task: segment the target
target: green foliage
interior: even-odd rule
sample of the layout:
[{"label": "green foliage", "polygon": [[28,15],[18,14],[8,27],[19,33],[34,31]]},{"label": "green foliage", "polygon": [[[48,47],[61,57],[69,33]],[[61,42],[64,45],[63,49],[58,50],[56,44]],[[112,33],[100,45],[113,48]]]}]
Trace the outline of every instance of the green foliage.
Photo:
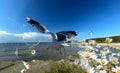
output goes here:
[{"label": "green foliage", "polygon": [[98,43],[105,43],[105,38],[95,38],[94,40]]},{"label": "green foliage", "polygon": [[68,60],[70,56],[72,59],[76,59],[80,57],[79,56],[78,54],[72,54],[68,55]]},{"label": "green foliage", "polygon": [[[108,37],[105,37],[101,38],[92,38],[92,40],[94,40],[98,43],[105,43],[105,39]],[[112,38],[114,40],[111,42],[115,43],[119,43],[120,41],[120,36],[113,36],[108,38]],[[91,39],[87,39],[86,41],[90,40]]]},{"label": "green foliage", "polygon": [[55,63],[54,63],[52,67],[48,70],[45,70],[41,73],[85,73],[85,69],[84,71],[82,68],[75,65],[70,65],[69,62],[57,62]]},{"label": "green foliage", "polygon": [[120,36],[119,36],[110,37],[113,39],[113,42],[120,42]]},{"label": "green foliage", "polygon": [[71,41],[66,41],[66,43],[71,43]]}]

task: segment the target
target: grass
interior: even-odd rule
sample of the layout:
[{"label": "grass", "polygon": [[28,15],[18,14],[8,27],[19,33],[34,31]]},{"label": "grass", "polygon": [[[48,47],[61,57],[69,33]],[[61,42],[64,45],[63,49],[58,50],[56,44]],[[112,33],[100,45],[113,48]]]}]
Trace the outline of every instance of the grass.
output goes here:
[{"label": "grass", "polygon": [[[84,71],[81,67],[79,67],[73,64],[69,64],[71,63],[67,60],[61,61],[63,60],[58,61],[46,60],[47,61],[41,60],[36,60],[36,61],[34,64],[31,60],[29,63],[31,65],[31,69],[27,70],[26,73],[85,73],[85,69]],[[8,68],[6,68],[0,71],[0,73],[20,73],[20,71],[24,68],[25,68],[22,62],[23,61],[19,61],[15,62],[10,62],[10,65],[12,63],[16,65],[11,66]],[[0,65],[4,64],[2,63],[6,64],[8,64],[4,61],[2,62],[0,62],[1,64]],[[2,66],[1,68],[3,68]]]},{"label": "grass", "polygon": [[70,65],[69,62],[55,62],[50,69],[46,70],[45,70],[41,73],[85,73],[85,69],[84,71],[82,68],[75,65],[74,64]]}]

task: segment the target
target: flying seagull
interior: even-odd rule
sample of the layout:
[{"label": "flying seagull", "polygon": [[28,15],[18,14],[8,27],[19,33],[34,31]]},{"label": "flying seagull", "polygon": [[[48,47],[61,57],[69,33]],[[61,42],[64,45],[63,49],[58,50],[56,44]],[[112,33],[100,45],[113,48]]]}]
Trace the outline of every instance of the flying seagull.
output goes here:
[{"label": "flying seagull", "polygon": [[26,17],[26,20],[39,31],[39,32],[44,34],[45,33],[49,33],[51,35],[52,39],[52,47],[51,48],[59,49],[63,47],[64,46],[69,46],[63,42],[67,41],[67,39],[69,39],[78,35],[77,34],[76,32],[71,30],[69,31],[61,31],[56,33],[57,37],[56,37],[54,33],[50,31],[44,26],[40,23],[28,17]]}]

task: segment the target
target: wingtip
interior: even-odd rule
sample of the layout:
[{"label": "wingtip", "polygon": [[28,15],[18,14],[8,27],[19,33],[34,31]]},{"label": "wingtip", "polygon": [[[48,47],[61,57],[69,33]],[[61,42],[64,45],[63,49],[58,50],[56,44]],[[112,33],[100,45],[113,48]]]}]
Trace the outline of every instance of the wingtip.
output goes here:
[{"label": "wingtip", "polygon": [[45,31],[46,33],[50,32],[50,31],[46,29]]},{"label": "wingtip", "polygon": [[32,19],[28,17],[27,18],[26,16],[26,20],[29,21]]}]

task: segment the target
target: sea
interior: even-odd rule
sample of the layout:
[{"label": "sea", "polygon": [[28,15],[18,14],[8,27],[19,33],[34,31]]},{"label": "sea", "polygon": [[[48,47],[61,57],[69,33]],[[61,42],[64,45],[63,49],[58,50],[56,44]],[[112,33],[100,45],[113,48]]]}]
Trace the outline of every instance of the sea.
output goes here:
[{"label": "sea", "polygon": [[[81,49],[79,49],[79,45],[77,44],[69,44],[69,46],[65,46],[63,51],[63,49],[60,50],[52,49],[50,47],[52,43],[50,42],[23,42],[25,43],[21,42],[23,43],[0,43],[0,60],[9,60],[7,61],[11,60],[9,61],[18,60],[54,60],[65,59],[69,56],[68,55],[74,54],[74,55],[76,54],[77,56],[77,52]],[[35,54],[31,54],[31,51],[34,50],[37,52]]]}]

